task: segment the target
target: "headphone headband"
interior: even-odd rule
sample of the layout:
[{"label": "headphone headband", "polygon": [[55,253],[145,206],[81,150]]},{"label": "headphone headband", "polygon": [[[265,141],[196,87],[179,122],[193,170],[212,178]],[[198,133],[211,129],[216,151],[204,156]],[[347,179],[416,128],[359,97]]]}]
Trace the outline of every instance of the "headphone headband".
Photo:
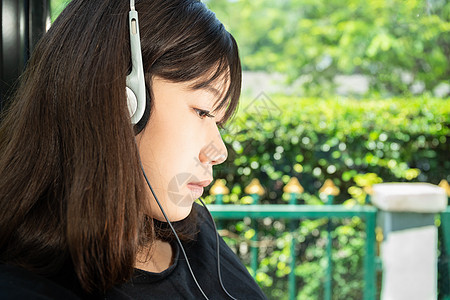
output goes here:
[{"label": "headphone headband", "polygon": [[135,8],[135,0],[130,0],[129,24],[130,38],[130,48],[132,67],[131,72],[126,79],[126,84],[127,102],[132,124],[137,124],[144,115],[146,103],[146,91],[143,67],[141,48],[139,29],[138,14]]}]

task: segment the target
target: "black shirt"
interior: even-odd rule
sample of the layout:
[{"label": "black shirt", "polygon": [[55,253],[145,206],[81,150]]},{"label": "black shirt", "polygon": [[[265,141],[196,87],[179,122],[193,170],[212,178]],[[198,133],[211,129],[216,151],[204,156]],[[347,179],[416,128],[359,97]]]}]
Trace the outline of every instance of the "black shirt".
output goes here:
[{"label": "black shirt", "polygon": [[[181,250],[177,244],[173,244],[174,254],[174,263],[167,269],[159,274],[136,269],[133,278],[127,283],[113,287],[102,299],[204,299],[193,279]],[[205,209],[195,203],[194,208],[198,213],[199,231],[194,242],[182,242],[194,274],[201,288],[209,299],[230,299],[222,289],[219,282],[217,270],[216,241],[214,226]],[[58,284],[48,279],[33,274],[20,268],[0,264],[0,299],[79,299],[80,292],[78,285]],[[220,251],[221,275],[225,289],[235,298],[240,300],[267,299],[239,259],[220,237]],[[59,279],[64,278],[68,274],[60,274]],[[73,274],[73,269],[67,271]]]}]

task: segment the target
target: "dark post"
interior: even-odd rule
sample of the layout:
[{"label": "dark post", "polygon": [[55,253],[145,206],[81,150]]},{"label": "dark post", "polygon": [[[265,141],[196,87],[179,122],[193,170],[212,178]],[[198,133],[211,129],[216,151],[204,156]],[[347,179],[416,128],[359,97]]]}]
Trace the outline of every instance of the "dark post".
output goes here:
[{"label": "dark post", "polygon": [[23,71],[33,49],[40,38],[46,31],[50,23],[50,0],[2,0],[0,11],[2,25],[1,29],[0,50],[0,111],[4,107],[7,97],[13,92],[17,79]]}]

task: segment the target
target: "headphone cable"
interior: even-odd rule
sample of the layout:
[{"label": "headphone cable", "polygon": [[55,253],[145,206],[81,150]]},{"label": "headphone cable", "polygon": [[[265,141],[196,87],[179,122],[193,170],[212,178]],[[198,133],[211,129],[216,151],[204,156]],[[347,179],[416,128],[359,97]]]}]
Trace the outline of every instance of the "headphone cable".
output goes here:
[{"label": "headphone cable", "polygon": [[220,249],[219,236],[214,219],[212,215],[201,198],[198,198],[198,199],[206,210],[207,211],[211,221],[212,221],[215,232],[216,238],[216,246],[217,264],[218,276],[220,284],[222,289],[228,296],[229,297],[234,300],[238,300],[231,295],[229,293],[224,286],[223,283],[220,270]]},{"label": "headphone cable", "polygon": [[[152,187],[146,174],[140,157],[139,151],[138,154],[139,164],[143,174],[144,178],[164,217],[175,236],[176,240],[181,249],[187,265],[190,272],[195,283],[205,299],[210,300],[206,295],[203,290],[200,286],[194,274],[188,259],[187,255],[183,246],[172,224],[166,214],[155,193]],[[217,263],[217,267],[219,282],[223,291],[227,294],[227,296],[234,300],[238,300],[231,295],[230,295],[224,286],[223,283],[220,270],[220,249],[219,236],[214,219],[202,199],[198,198],[202,205],[208,213],[210,220],[212,221],[216,237],[216,249]],[[137,142],[136,145],[137,148]]]},{"label": "headphone cable", "polygon": [[210,300],[209,299],[204,292],[200,286],[195,276],[191,267],[185,251],[183,246],[173,226],[169,220],[160,203],[156,196],[154,191],[147,177],[145,172],[141,161],[139,157],[140,166],[147,184],[149,187],[159,207],[163,215],[170,227],[176,238],[177,242],[181,249],[184,257],[186,259],[186,263],[195,283],[202,294],[206,300]]}]

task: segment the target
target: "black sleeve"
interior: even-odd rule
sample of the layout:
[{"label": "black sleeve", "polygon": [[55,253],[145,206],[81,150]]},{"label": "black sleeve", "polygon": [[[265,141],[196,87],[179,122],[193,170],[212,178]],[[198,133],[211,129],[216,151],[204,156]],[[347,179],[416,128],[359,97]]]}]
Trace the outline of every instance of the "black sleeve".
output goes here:
[{"label": "black sleeve", "polygon": [[30,299],[48,300],[52,299],[79,300],[80,298],[70,291],[48,279],[33,273],[20,267],[10,265],[0,264],[0,299],[11,300],[21,299],[25,300]]}]

